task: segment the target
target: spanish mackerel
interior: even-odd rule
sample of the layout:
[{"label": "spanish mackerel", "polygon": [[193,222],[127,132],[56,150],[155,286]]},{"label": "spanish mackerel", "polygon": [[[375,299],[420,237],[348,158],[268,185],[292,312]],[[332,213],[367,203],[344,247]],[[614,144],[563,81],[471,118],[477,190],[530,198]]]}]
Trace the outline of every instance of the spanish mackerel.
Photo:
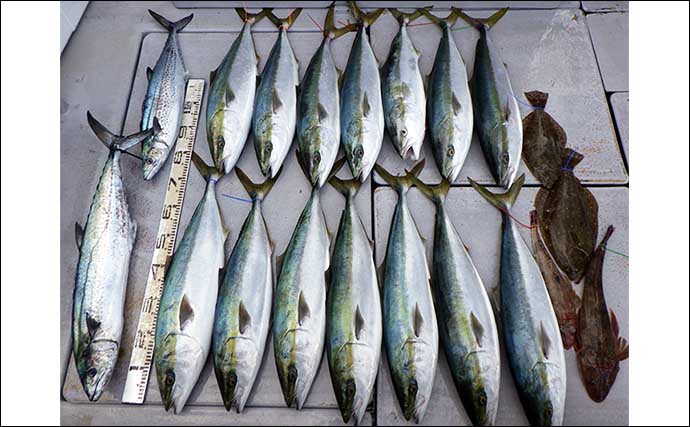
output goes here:
[{"label": "spanish mackerel", "polygon": [[251,27],[273,9],[263,9],[259,14],[253,14],[241,9],[235,9],[244,22],[244,26],[220,64],[210,75],[210,87],[206,112],[206,121],[207,139],[216,169],[223,169],[226,174],[234,167],[242,152],[250,130],[255,97],[258,68],[258,60],[251,32]]},{"label": "spanish mackerel", "polygon": [[498,296],[504,340],[511,370],[521,402],[531,425],[540,426],[562,425],[566,398],[566,371],[563,346],[558,323],[544,280],[537,264],[511,217],[510,210],[515,202],[524,182],[524,173],[514,182],[506,193],[496,195],[470,179],[472,186],[492,205],[502,212],[503,225]]},{"label": "spanish mackerel", "polygon": [[216,182],[224,176],[223,172],[206,165],[196,153],[192,153],[192,161],[207,182],[204,194],[195,210],[182,239],[172,258],[166,273],[163,292],[159,308],[155,340],[154,362],[157,375],[158,385],[166,411],[172,407],[175,414],[180,413],[196,383],[210,351],[214,318],[214,310],[218,293],[219,274],[224,262],[224,245],[228,232],[224,226],[215,194]]},{"label": "spanish mackerel", "polygon": [[349,55],[347,65],[343,77],[341,96],[341,136],[343,146],[353,177],[365,181],[373,167],[380,151],[384,130],[384,118],[381,95],[381,86],[379,74],[378,63],[369,41],[368,29],[382,13],[384,9],[378,9],[368,14],[363,13],[353,0],[349,3],[352,14],[358,22],[359,27]]},{"label": "spanish mackerel", "polygon": [[151,180],[163,166],[178,136],[179,125],[182,114],[186,83],[188,76],[184,63],[177,33],[186,27],[193,19],[193,14],[173,23],[150,9],[151,16],[169,31],[165,45],[153,69],[148,66],[146,71],[148,83],[146,95],[142,108],[141,131],[152,128],[155,117],[160,121],[161,130],[143,142],[142,146],[143,168],[144,180]]},{"label": "spanish mackerel", "polygon": [[126,137],[114,135],[88,113],[87,118],[89,125],[100,141],[111,151],[106,161],[91,204],[85,227],[75,223],[75,235],[79,253],[73,300],[72,328],[73,336],[73,350],[77,371],[84,390],[90,401],[98,400],[109,382],[117,360],[124,320],[124,307],[130,256],[136,238],[137,224],[130,216],[120,166],[121,151],[132,147],[159,130],[158,120],[154,120],[153,128]]},{"label": "spanish mackerel", "polygon": [[297,409],[301,409],[305,402],[321,361],[325,339],[326,317],[326,273],[330,265],[330,240],[324,215],[322,211],[318,187],[313,187],[310,197],[301,214],[282,259],[282,264],[275,292],[272,330],[276,365],[283,395],[288,408],[295,402]]},{"label": "spanish mackerel", "polygon": [[335,161],[340,145],[340,102],[338,81],[339,77],[331,52],[331,41],[357,28],[354,24],[337,29],[334,24],[335,1],[328,10],[325,22],[322,42],[318,49],[311,59],[300,86],[300,93],[298,103],[297,146],[297,157],[312,186],[319,187],[323,186]]},{"label": "spanish mackerel", "polygon": [[515,178],[521,157],[522,143],[522,125],[519,108],[511,85],[506,67],[491,39],[489,31],[505,14],[509,10],[505,7],[486,19],[472,18],[458,9],[453,9],[460,17],[478,29],[480,36],[476,46],[474,69],[470,84],[474,109],[475,123],[483,153],[496,183],[506,189],[511,186]]},{"label": "spanish mackerel", "polygon": [[261,209],[262,201],[270,191],[278,176],[270,178],[261,184],[254,184],[241,169],[236,168],[235,172],[252,200],[252,207],[244,222],[237,241],[225,267],[225,274],[220,287],[215,313],[212,344],[213,358],[216,376],[225,407],[229,411],[234,405],[238,413],[242,411],[251,391],[261,364],[269,329],[274,279],[272,264],[273,243],[270,238]]},{"label": "spanish mackerel", "polygon": [[472,103],[465,64],[456,46],[451,28],[455,23],[459,15],[454,9],[445,19],[439,18],[426,11],[424,13],[430,20],[440,26],[442,35],[436,54],[429,82],[429,95],[427,103],[431,146],[440,175],[452,183],[457,177],[468,154],[472,138],[474,120]]},{"label": "spanish mackerel", "polygon": [[400,29],[392,41],[388,57],[381,70],[382,86],[382,96],[385,124],[390,138],[402,158],[406,158],[410,151],[412,160],[417,161],[420,155],[425,132],[426,120],[426,103],[424,83],[419,66],[419,59],[421,52],[415,48],[408,34],[408,24],[423,15],[422,10],[418,10],[413,13],[404,13],[394,9],[389,9],[400,23]]},{"label": "spanish mackerel", "polygon": [[438,354],[438,332],[435,310],[430,287],[430,276],[427,262],[425,245],[407,205],[407,192],[413,184],[412,175],[418,175],[424,165],[423,159],[405,176],[393,176],[378,165],[375,166],[376,172],[398,192],[398,199],[391,225],[384,266],[383,302],[384,340],[394,388],[405,419],[409,420],[413,418],[417,423],[421,422],[430,399],[435,376]]},{"label": "spanish mackerel", "polygon": [[330,287],[327,297],[327,353],[333,387],[344,422],[348,423],[351,417],[360,425],[371,397],[379,366],[382,334],[382,319],[377,274],[370,241],[355,206],[355,197],[362,183],[358,179],[344,180],[334,177],[328,182],[346,197],[346,204],[342,214],[333,252]]},{"label": "spanish mackerel", "polygon": [[452,223],[445,205],[445,200],[451,184],[445,179],[437,186],[428,186],[415,177],[411,177],[414,183],[436,206],[436,212],[433,254],[433,285],[441,339],[456,387],[468,415],[473,425],[494,425],[498,407],[500,382],[500,355],[497,329],[490,301],[480,277],[457,231]]},{"label": "spanish mackerel", "polygon": [[297,7],[287,18],[280,19],[271,13],[267,14],[268,18],[279,28],[279,33],[263,71],[256,95],[252,125],[256,155],[261,171],[265,176],[274,177],[279,171],[291,145],[294,136],[296,124],[296,111],[297,87],[299,83],[299,65],[292,49],[286,32],[303,10]]}]

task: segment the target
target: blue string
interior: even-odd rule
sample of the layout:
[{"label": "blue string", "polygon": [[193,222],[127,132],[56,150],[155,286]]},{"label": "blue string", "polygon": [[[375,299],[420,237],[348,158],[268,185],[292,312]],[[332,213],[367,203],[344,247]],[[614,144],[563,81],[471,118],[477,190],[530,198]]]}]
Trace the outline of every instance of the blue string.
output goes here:
[{"label": "blue string", "polygon": [[252,203],[255,201],[261,201],[261,199],[260,198],[252,199],[247,199],[223,193],[222,196],[227,197],[234,200],[250,203]]},{"label": "blue string", "polygon": [[562,171],[567,171],[572,170],[568,168],[569,162],[570,162],[572,158],[575,153],[575,152],[571,150],[571,152],[563,168],[562,167]]},{"label": "blue string", "polygon": [[528,103],[521,100],[513,93],[513,97],[515,98],[517,102],[525,106],[535,110],[543,110],[546,108],[542,107],[534,106]]}]

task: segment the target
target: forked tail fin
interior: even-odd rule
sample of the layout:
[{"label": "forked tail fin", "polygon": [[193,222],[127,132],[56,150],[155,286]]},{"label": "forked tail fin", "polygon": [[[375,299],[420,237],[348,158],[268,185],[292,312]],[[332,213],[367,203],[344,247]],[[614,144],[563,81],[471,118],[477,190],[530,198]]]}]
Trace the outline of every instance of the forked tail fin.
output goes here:
[{"label": "forked tail fin", "polygon": [[429,199],[436,204],[439,204],[445,201],[450,188],[450,184],[448,180],[444,179],[437,185],[434,186],[426,184],[420,180],[417,176],[411,175],[410,177],[415,186]]},{"label": "forked tail fin", "polygon": [[220,180],[225,174],[222,168],[218,169],[215,167],[207,165],[196,152],[192,152],[192,161],[197,169],[207,182]]},{"label": "forked tail fin", "polygon": [[382,8],[377,9],[372,12],[368,13],[363,12],[356,3],[355,1],[348,1],[348,5],[350,6],[350,10],[355,19],[362,25],[368,27],[372,25],[385,10]]},{"label": "forked tail fin", "polygon": [[266,179],[263,183],[253,183],[250,179],[240,168],[236,167],[235,171],[242,185],[253,200],[263,200],[269,193],[280,175],[280,171],[274,177]]},{"label": "forked tail fin", "polygon": [[408,13],[402,12],[395,8],[390,8],[388,9],[391,13],[398,21],[400,24],[412,22],[422,16],[428,16],[424,13],[429,11],[434,6],[426,6],[426,7],[418,9],[414,12]]},{"label": "forked tail fin", "polygon": [[330,37],[331,39],[335,39],[343,35],[357,30],[359,26],[356,24],[349,24],[339,28],[338,29],[335,25],[334,15],[335,11],[335,0],[329,7],[328,11],[326,16],[325,23],[323,30],[324,37]]},{"label": "forked tail fin", "polygon": [[93,117],[90,112],[87,111],[87,120],[89,125],[100,141],[111,151],[117,150],[122,151],[126,150],[136,145],[152,135],[160,132],[161,128],[157,118],[154,118],[153,127],[147,130],[138,132],[127,136],[115,135]]},{"label": "forked tail fin", "polygon": [[395,190],[400,193],[404,193],[415,184],[412,177],[417,177],[423,168],[425,163],[425,159],[421,159],[411,170],[407,171],[405,175],[397,176],[391,174],[378,164],[374,164],[374,170]]},{"label": "forked tail fin", "polygon": [[473,18],[466,14],[460,9],[453,7],[451,9],[451,13],[457,14],[461,18],[471,25],[478,29],[484,28],[485,25],[489,30],[505,15],[509,8],[505,8],[501,9],[487,18]]},{"label": "forked tail fin", "polygon": [[295,8],[286,18],[279,18],[271,12],[267,13],[266,17],[280,29],[288,30],[294,23],[302,11],[302,8]]},{"label": "forked tail fin", "polygon": [[258,13],[249,13],[246,9],[242,8],[235,8],[236,12],[245,23],[249,23],[253,24],[258,22],[272,12],[273,8],[264,8]]},{"label": "forked tail fin", "polygon": [[502,211],[507,212],[512,208],[520,192],[525,179],[524,173],[511,185],[511,187],[504,193],[493,193],[470,178],[468,178],[471,184],[476,191],[493,206]]},{"label": "forked tail fin", "polygon": [[148,11],[153,18],[165,28],[170,32],[179,32],[187,26],[191,21],[194,15],[195,14],[191,14],[175,22],[170,21],[164,17],[150,9]]}]

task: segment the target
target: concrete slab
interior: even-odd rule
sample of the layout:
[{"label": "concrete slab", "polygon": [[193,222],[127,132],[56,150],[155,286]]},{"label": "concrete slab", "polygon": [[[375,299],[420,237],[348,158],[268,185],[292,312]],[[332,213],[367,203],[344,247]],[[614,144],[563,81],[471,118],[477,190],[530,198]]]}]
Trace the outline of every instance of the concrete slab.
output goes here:
[{"label": "concrete slab", "polygon": [[[469,250],[476,267],[486,287],[491,288],[497,284],[500,258],[500,212],[492,208],[471,188],[451,188],[447,201],[447,206],[454,224]],[[568,376],[566,410],[564,425],[626,425],[628,421],[628,362],[622,362],[617,380],[607,399],[601,405],[590,400],[580,380],[574,351],[566,351],[566,358]],[[441,355],[430,402],[423,421],[423,425],[471,425],[454,387],[446,359]],[[608,247],[623,253],[628,252],[628,188],[591,188],[599,203],[600,237],[609,224],[614,224],[616,228]],[[604,279],[607,302],[620,318],[622,336],[628,337],[628,259],[610,252],[605,259]],[[398,197],[390,187],[378,187],[374,194],[376,257],[378,265],[383,262],[392,215]],[[527,420],[522,410],[504,352],[502,358],[501,389],[497,425],[527,425]],[[386,359],[382,357],[377,398],[377,425],[396,425],[405,424],[394,393]],[[409,193],[409,206],[422,236],[427,239],[427,247],[430,255],[433,243],[434,206],[414,187]],[[529,222],[529,212],[538,188],[523,188],[512,213],[524,222]],[[528,229],[520,229],[525,241],[530,242]],[[580,295],[582,286],[577,284],[576,290]]]},{"label": "concrete slab", "polygon": [[629,132],[629,92],[622,92],[620,93],[615,93],[611,96],[610,100],[623,148],[626,158],[629,162],[628,146]]},{"label": "concrete slab", "polygon": [[628,11],[628,1],[586,1],[582,0],[582,8],[587,12],[600,12],[623,11]]},{"label": "concrete slab", "polygon": [[225,1],[221,2],[217,1],[173,1],[174,6],[181,9],[225,8],[261,8],[265,7],[278,8],[286,8],[290,9],[298,7],[308,8],[312,9],[329,7],[332,1],[293,1],[289,2],[281,1],[239,1]]},{"label": "concrete slab", "polygon": [[[547,110],[567,132],[568,145],[586,156],[576,171],[584,183],[608,184],[624,184],[628,179],[618,146],[582,10],[525,10],[509,12],[490,33],[507,65],[514,91],[520,102],[521,113],[523,117],[531,111],[522,93],[533,90],[541,90],[550,94]],[[420,67],[423,73],[430,73],[441,33],[435,25],[421,25],[410,30],[410,35],[416,47],[421,50]],[[467,177],[471,177],[481,183],[494,183],[475,134],[468,156],[455,184],[468,184]],[[399,26],[391,14],[385,14],[372,27],[372,46],[379,60],[384,61],[388,54],[390,44]],[[455,40],[471,77],[478,34],[471,28],[454,31]],[[386,134],[378,160],[385,168],[397,173],[413,164],[408,161],[403,163]],[[428,161],[420,176],[431,183],[440,181],[428,138],[423,145],[422,156]],[[528,184],[538,183],[521,161],[519,173],[526,172]],[[475,13],[478,17],[490,16],[490,10]],[[457,28],[467,28],[461,23],[457,23]],[[378,184],[385,183],[376,178]],[[419,23],[429,22],[421,19]]]},{"label": "concrete slab", "polygon": [[[105,393],[97,404],[119,403],[123,388],[139,311],[158,224],[159,215],[170,165],[170,161],[152,182],[141,181],[141,166],[133,159],[125,158],[122,165],[132,215],[139,223],[138,236],[132,256],[127,296],[123,341],[115,373]],[[309,185],[303,177],[293,151],[287,157],[281,177],[266,200],[264,214],[279,255],[284,251],[300,213],[309,196]],[[237,33],[180,33],[180,41],[191,77],[202,77],[219,63]],[[125,133],[134,132],[138,127],[142,103],[146,89],[145,68],[154,63],[166,39],[165,33],[151,33],[144,37],[125,122]],[[283,408],[284,404],[273,359],[273,349],[269,346],[260,376],[247,406]],[[77,150],[93,150],[93,170],[90,175],[81,175],[79,186],[86,189],[81,209],[75,209],[74,218],[83,218],[88,211],[89,195],[98,180],[101,165],[106,156],[85,125],[77,139],[68,143]],[[218,192],[225,223],[230,227],[233,243],[251,205],[221,197],[221,193],[245,197],[245,193],[236,177],[232,174],[219,184]],[[325,358],[306,404],[307,408],[337,409]],[[196,388],[187,406],[223,406],[209,360]],[[321,39],[320,33],[291,33],[295,40],[294,51],[301,63],[302,74]],[[179,228],[184,230],[203,191],[204,184],[199,174],[192,170],[189,180],[188,193]],[[336,231],[344,200],[333,188],[322,189],[323,205],[329,228]],[[63,397],[70,402],[87,402],[71,358],[63,389]],[[238,164],[252,178],[259,179],[260,175],[251,138]],[[358,207],[364,223],[371,233],[371,200],[370,183],[367,183],[358,197]],[[262,58],[260,68],[264,65],[276,36],[276,32],[255,34],[256,49]],[[205,159],[210,159],[205,133],[205,121],[202,116],[195,149]],[[65,279],[74,277],[77,250],[66,250],[63,260],[67,268]],[[154,404],[162,411],[160,396],[155,379],[151,377],[146,404]],[[348,50],[353,37],[339,39],[333,46],[336,56],[343,56]],[[339,415],[328,422],[337,422]],[[71,287],[68,281],[62,286]],[[328,413],[337,415],[337,410]]]},{"label": "concrete slab", "polygon": [[629,31],[628,12],[618,13],[593,14],[587,15],[587,22],[589,26],[591,37],[604,86],[607,92],[629,91],[628,81],[629,53],[628,37]]}]

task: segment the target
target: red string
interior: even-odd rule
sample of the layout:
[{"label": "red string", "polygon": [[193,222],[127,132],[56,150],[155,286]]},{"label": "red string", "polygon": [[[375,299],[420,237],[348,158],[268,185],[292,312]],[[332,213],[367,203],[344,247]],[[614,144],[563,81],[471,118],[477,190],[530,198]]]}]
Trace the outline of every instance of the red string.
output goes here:
[{"label": "red string", "polygon": [[310,19],[317,27],[318,28],[323,32],[324,32],[324,30],[318,22],[308,13],[307,14]]},{"label": "red string", "polygon": [[501,207],[497,207],[499,210],[506,214],[517,223],[522,226],[528,229],[533,229],[537,227],[535,226],[527,225],[515,217],[507,210]]},{"label": "red string", "polygon": [[243,7],[245,15],[245,24],[248,20],[248,16],[247,5],[245,0],[243,0],[242,3],[243,3]]}]

